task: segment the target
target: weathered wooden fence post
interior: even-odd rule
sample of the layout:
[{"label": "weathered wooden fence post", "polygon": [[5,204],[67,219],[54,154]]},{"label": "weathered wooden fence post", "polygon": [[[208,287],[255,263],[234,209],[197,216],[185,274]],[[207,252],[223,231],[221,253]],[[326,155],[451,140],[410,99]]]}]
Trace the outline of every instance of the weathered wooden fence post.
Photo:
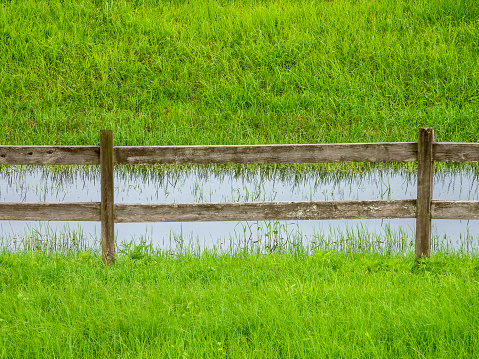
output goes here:
[{"label": "weathered wooden fence post", "polygon": [[433,180],[433,173],[434,167],[432,150],[434,139],[434,130],[431,128],[419,128],[418,145],[418,168],[417,191],[417,203],[416,226],[415,258],[430,257],[431,237],[431,207]]},{"label": "weathered wooden fence post", "polygon": [[114,264],[115,258],[114,224],[114,194],[113,171],[113,130],[100,130],[100,156],[101,178],[101,221],[102,259],[106,265]]}]

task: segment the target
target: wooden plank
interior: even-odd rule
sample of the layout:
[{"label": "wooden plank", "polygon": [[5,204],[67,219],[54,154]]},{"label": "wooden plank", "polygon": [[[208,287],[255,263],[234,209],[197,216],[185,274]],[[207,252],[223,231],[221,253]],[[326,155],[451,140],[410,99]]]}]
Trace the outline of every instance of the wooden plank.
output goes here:
[{"label": "wooden plank", "polygon": [[98,165],[100,162],[100,150],[98,146],[0,146],[0,165]]},{"label": "wooden plank", "polygon": [[384,201],[326,201],[280,202],[202,203],[154,204],[116,204],[115,209],[115,223],[138,222],[187,222],[210,221],[245,221],[268,220],[304,220],[390,218],[416,218],[416,200],[386,200]]},{"label": "wooden plank", "polygon": [[434,219],[458,219],[479,220],[479,201],[445,201],[433,200],[431,206],[431,217]]},{"label": "wooden plank", "polygon": [[347,144],[301,144],[279,145],[244,145],[222,146],[154,146],[142,147],[120,146],[114,148],[115,164],[127,165],[170,164],[235,164],[258,163],[304,163],[339,162],[390,162],[417,161],[417,143],[399,143],[369,143]]},{"label": "wooden plank", "polygon": [[100,221],[100,202],[69,202],[61,203],[39,202],[35,203],[21,202],[0,202],[0,220],[44,221]]},{"label": "wooden plank", "polygon": [[113,134],[112,130],[100,130],[100,156],[101,178],[101,223],[102,245],[102,260],[108,265],[114,263],[115,259],[114,225],[114,188],[113,175],[114,171],[113,160]]},{"label": "wooden plank", "polygon": [[[417,143],[399,143],[329,144],[277,145],[223,146],[119,146],[114,148],[114,152],[117,158],[115,164],[201,164],[214,163],[219,164],[242,163],[303,163],[326,162],[390,162],[417,161]],[[100,161],[99,156],[99,146],[0,146],[0,165],[98,165]],[[433,161],[458,162],[479,162],[479,143],[433,143]]]},{"label": "wooden plank", "polygon": [[434,166],[433,162],[432,149],[434,138],[434,132],[432,128],[419,128],[418,153],[418,170],[417,193],[417,207],[416,232],[415,255],[417,259],[421,257],[430,257],[431,220],[431,208],[432,192],[433,170]]},{"label": "wooden plank", "polygon": [[455,162],[479,162],[479,143],[439,143],[433,143],[433,155],[434,161]]},{"label": "wooden plank", "polygon": [[[204,216],[207,220],[217,221],[226,220],[237,220],[236,214],[229,214],[227,219],[223,219],[224,214],[216,213],[237,211],[237,207],[242,207],[242,203],[194,203],[192,204],[156,204],[152,205],[144,204],[115,204],[117,215],[116,222],[129,222],[128,218],[132,216],[132,222],[143,222],[142,218],[137,217],[145,215],[145,222],[156,221],[160,222],[191,221],[190,217]],[[67,202],[63,203],[39,202],[32,203],[28,202],[0,202],[0,220],[45,221],[100,221],[100,202]],[[277,212],[286,211],[293,212],[295,208],[304,211],[316,205],[315,213],[311,219],[340,219],[341,213],[347,205],[351,209],[362,206],[370,209],[361,212],[371,215],[366,218],[415,218],[415,200],[395,200],[391,201],[366,201],[310,202],[266,202],[271,204],[269,209]],[[445,201],[433,200],[431,206],[431,219],[460,219],[479,220],[479,201]],[[184,214],[180,214],[181,218],[174,220],[170,219],[175,214],[165,215],[161,213],[171,211],[184,212],[189,208],[198,213],[191,213],[187,219]],[[256,207],[255,211],[265,208],[262,201],[257,203],[248,203],[250,209]],[[294,218],[290,217],[286,219],[304,219],[304,215],[300,213]],[[388,210],[383,214],[378,214],[376,207]],[[394,217],[394,210],[398,210],[399,217]],[[338,207],[334,208],[333,203],[339,203]],[[268,210],[267,215],[274,219]],[[159,218],[152,220],[151,215]],[[386,215],[386,217],[378,217],[378,215]],[[383,204],[373,202],[388,202]],[[359,202],[354,205],[350,202]],[[353,219],[350,215],[347,219]],[[242,209],[238,211],[246,211]]]}]

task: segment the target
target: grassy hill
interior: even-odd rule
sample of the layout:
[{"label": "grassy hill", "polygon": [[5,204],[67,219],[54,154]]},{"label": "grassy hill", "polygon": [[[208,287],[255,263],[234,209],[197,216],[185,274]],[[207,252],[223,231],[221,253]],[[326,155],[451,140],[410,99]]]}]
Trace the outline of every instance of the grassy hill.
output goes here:
[{"label": "grassy hill", "polygon": [[302,0],[226,1],[40,1],[27,0],[0,3],[0,144],[97,144],[99,128],[115,129],[115,142],[120,145],[214,144],[398,141],[416,139],[418,125],[435,127],[437,141],[479,141],[478,107],[479,103],[479,4],[472,0],[399,1],[306,1]]}]

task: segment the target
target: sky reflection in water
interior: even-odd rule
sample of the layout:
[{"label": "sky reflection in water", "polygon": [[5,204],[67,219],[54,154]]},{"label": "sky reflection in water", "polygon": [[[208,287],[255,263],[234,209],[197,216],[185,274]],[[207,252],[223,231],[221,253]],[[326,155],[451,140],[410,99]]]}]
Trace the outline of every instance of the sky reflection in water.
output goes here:
[{"label": "sky reflection in water", "polygon": [[[181,170],[167,171],[163,169],[147,167],[131,169],[117,167],[115,178],[115,203],[170,203],[193,202],[345,200],[398,199],[414,199],[416,195],[416,176],[407,170],[373,168],[358,174],[343,174],[339,171],[320,171],[299,172],[291,168],[274,171],[251,169],[245,172],[232,168],[217,168],[191,167]],[[253,243],[259,239],[272,245],[279,240],[287,241],[299,237],[310,243],[319,237],[332,242],[354,235],[367,237],[374,234],[386,242],[388,237],[407,234],[409,241],[414,239],[415,219],[393,219],[389,220],[348,220],[253,222],[139,223],[116,224],[117,243],[144,240],[164,249],[177,248],[179,243],[202,247],[218,246],[223,248],[243,246]],[[100,182],[98,168],[58,170],[39,167],[12,167],[0,171],[0,202],[59,202],[100,201]],[[19,240],[29,233],[42,234],[80,232],[90,246],[99,247],[100,222],[53,222],[45,223],[18,221],[0,221],[2,237]],[[479,200],[478,170],[465,169],[460,171],[446,170],[435,173],[433,198],[445,200]],[[442,245],[447,244],[457,248],[477,244],[479,236],[479,221],[433,220],[433,240],[439,238]],[[465,242],[468,237],[473,243]]]}]

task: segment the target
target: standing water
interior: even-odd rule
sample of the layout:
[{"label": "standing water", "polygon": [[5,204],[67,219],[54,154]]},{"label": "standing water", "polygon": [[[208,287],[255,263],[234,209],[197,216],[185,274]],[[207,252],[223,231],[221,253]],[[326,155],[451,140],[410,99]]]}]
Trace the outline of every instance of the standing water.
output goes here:
[{"label": "standing water", "polygon": [[[145,166],[127,167],[117,166],[115,173],[115,203],[243,202],[276,201],[414,199],[416,195],[416,178],[414,170],[406,169],[372,167],[364,170],[342,172],[339,168],[279,166],[273,167],[205,166]],[[258,246],[265,250],[298,243],[309,248],[365,249],[405,251],[414,249],[415,219],[372,220],[281,221],[251,222],[141,223],[128,223],[116,224],[116,243],[120,246],[133,243],[146,243],[163,250],[211,248],[226,250]],[[98,167],[61,167],[3,166],[0,173],[0,202],[100,202],[100,177]],[[0,221],[2,246],[11,249],[34,248],[49,250],[96,248],[100,246],[100,222],[56,222]],[[479,248],[479,221],[455,220],[433,220],[432,249],[466,250],[471,251]],[[435,171],[433,200],[479,200],[477,169],[469,168]]]}]

